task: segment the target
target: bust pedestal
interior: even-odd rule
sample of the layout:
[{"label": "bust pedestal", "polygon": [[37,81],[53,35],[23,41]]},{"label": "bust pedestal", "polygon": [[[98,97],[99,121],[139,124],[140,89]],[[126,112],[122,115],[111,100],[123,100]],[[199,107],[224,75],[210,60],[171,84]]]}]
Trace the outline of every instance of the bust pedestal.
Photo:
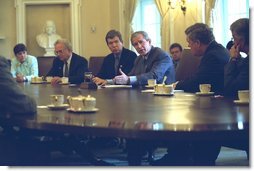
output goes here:
[{"label": "bust pedestal", "polygon": [[44,56],[55,56],[54,48],[45,48],[46,54],[45,52]]}]

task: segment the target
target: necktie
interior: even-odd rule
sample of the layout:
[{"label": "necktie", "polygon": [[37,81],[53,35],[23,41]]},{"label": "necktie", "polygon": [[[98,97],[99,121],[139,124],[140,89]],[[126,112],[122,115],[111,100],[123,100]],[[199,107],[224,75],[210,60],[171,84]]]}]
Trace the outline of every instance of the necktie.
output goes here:
[{"label": "necktie", "polygon": [[120,58],[119,60],[120,57],[119,56],[115,56],[115,75],[119,74],[118,73],[118,68],[119,62]]},{"label": "necktie", "polygon": [[65,64],[64,77],[68,77],[69,73],[68,66],[68,62],[66,60]]}]

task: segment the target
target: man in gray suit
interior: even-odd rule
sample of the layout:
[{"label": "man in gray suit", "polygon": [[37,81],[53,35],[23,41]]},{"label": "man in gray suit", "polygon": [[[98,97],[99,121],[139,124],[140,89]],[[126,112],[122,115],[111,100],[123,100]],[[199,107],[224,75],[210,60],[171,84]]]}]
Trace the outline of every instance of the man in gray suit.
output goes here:
[{"label": "man in gray suit", "polygon": [[36,102],[30,97],[24,94],[22,90],[13,78],[10,71],[10,66],[8,62],[4,57],[0,57],[0,91],[0,110],[1,108],[0,114],[4,114],[8,113],[13,114],[24,114],[28,115],[31,114],[35,114],[37,109],[36,108]]},{"label": "man in gray suit", "polygon": [[165,76],[165,79],[166,77],[165,84],[170,84],[174,82],[175,80],[175,73],[173,64],[172,60],[168,54],[161,49],[157,47],[153,47],[151,44],[151,40],[146,32],[142,31],[136,31],[138,32],[134,32],[131,36],[131,42],[134,47],[139,54],[140,54],[136,59],[134,63],[134,67],[128,75],[128,77],[120,68],[120,74],[122,75],[117,76],[113,79],[116,84],[121,84],[142,85],[146,85],[148,79],[156,79],[157,83],[162,83]]}]

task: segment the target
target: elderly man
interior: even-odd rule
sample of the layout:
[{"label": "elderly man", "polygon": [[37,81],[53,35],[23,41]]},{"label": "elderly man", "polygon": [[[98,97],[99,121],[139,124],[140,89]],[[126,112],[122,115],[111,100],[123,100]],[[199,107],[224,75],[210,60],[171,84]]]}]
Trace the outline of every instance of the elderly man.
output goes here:
[{"label": "elderly man", "polygon": [[98,85],[112,84],[113,80],[112,79],[116,76],[120,74],[119,71],[120,66],[122,70],[122,71],[126,73],[129,73],[133,67],[134,62],[137,56],[136,53],[130,50],[123,47],[123,42],[122,37],[120,32],[115,30],[110,30],[107,34],[105,38],[108,47],[112,53],[111,53],[105,57],[101,68],[99,72],[96,77],[93,78],[93,81]]},{"label": "elderly man", "polygon": [[58,56],[53,60],[53,65],[51,69],[48,73],[47,76],[53,76],[53,78],[51,82],[52,85],[55,85],[61,83],[62,78],[60,77],[68,77],[69,79],[69,83],[74,84],[79,84],[83,82],[84,80],[84,73],[89,70],[88,69],[88,63],[86,59],[72,52],[72,47],[68,40],[64,39],[60,39],[55,42],[55,54]]},{"label": "elderly man", "polygon": [[[185,29],[185,32],[189,46],[193,55],[196,56],[202,56],[201,62],[198,69],[197,73],[191,77],[191,78],[174,83],[177,89],[182,89],[188,92],[195,92],[199,91],[199,84],[207,83],[212,85],[212,91],[219,93],[223,93],[224,73],[224,67],[229,60],[229,54],[227,50],[221,45],[216,42],[213,34],[210,28],[205,24],[201,23],[197,23]],[[215,161],[220,151],[220,142],[196,141],[192,141],[188,141],[173,143],[168,144],[168,152],[165,156],[158,160],[151,163],[153,165],[161,166],[164,165],[171,165],[183,166],[187,165],[202,166],[206,166],[215,165]]]},{"label": "elderly man", "polygon": [[11,66],[11,72],[13,76],[16,80],[18,82],[23,82],[30,81],[32,77],[37,76],[38,76],[38,65],[37,58],[33,56],[27,54],[27,49],[25,45],[21,43],[16,45],[15,46],[13,50],[15,55],[15,58],[12,59]]},{"label": "elderly man", "polygon": [[[157,83],[161,83],[164,81],[165,84],[170,84],[174,82],[175,80],[175,73],[173,64],[172,60],[166,52],[165,52],[161,49],[157,47],[153,47],[151,44],[151,40],[146,32],[142,31],[136,31],[138,32],[134,32],[131,36],[131,42],[134,47],[139,54],[140,54],[135,61],[134,66],[132,70],[128,75],[130,76],[127,76],[120,68],[120,74],[122,75],[117,76],[113,79],[116,84],[144,85],[147,84],[147,80],[150,79],[156,79]],[[163,79],[166,78],[166,80]]]},{"label": "elderly man", "polygon": [[201,23],[197,23],[184,30],[187,37],[187,41],[191,50],[191,53],[195,56],[202,56],[202,57],[197,73],[192,76],[191,78],[179,81],[174,84],[177,89],[183,90],[187,92],[199,92],[199,84],[211,84],[213,93],[214,92],[217,94],[222,94],[224,89],[224,66],[228,63],[229,59],[229,54],[227,50],[222,45],[217,43],[211,30],[206,24]]}]

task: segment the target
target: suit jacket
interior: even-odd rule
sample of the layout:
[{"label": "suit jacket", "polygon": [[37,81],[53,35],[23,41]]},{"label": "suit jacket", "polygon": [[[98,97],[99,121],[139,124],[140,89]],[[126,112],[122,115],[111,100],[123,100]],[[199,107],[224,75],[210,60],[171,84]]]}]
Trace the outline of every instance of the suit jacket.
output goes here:
[{"label": "suit jacket", "polygon": [[176,89],[180,89],[185,91],[188,92],[199,92],[199,84],[205,84],[203,83],[211,84],[212,88],[211,91],[215,92],[217,94],[222,94],[224,89],[224,67],[228,62],[230,57],[227,49],[226,49],[215,41],[214,41],[210,43],[210,44],[203,55],[200,63],[198,69],[197,73],[188,79],[183,80],[179,81],[176,87]]},{"label": "suit jacket", "polygon": [[[84,82],[84,73],[88,71],[88,63],[86,59],[74,53],[72,53],[71,64],[70,62],[69,73],[69,82],[73,84],[79,84],[83,82]],[[60,60],[60,59],[56,57],[53,62],[53,66],[52,67],[48,73],[47,76],[54,76],[63,77],[63,72],[64,62]]]},{"label": "suit jacket", "polygon": [[175,82],[175,71],[172,59],[166,52],[161,49],[157,47],[152,47],[148,55],[148,57],[146,61],[145,62],[144,57],[140,56],[137,57],[135,61],[134,66],[132,70],[129,74],[129,76],[136,76],[137,78],[137,84],[140,85],[146,85],[148,79],[156,79],[157,83],[162,83],[165,75],[167,78],[165,82],[165,84],[170,84],[174,82]]},{"label": "suit jacket", "polygon": [[[97,77],[99,77],[103,79],[111,79],[115,77],[116,76],[115,71],[115,58],[113,53],[111,53],[104,58],[102,66],[98,74],[97,73]],[[119,75],[119,67],[122,66],[121,68],[124,73],[128,74],[131,70],[133,68],[134,62],[137,56],[136,53],[128,49],[124,48],[123,48],[120,59],[117,71],[117,75]]]},{"label": "suit jacket", "polygon": [[0,57],[0,91],[0,114],[10,113],[13,114],[25,114],[27,115],[32,114],[36,114],[37,108],[37,107],[36,103],[34,99],[26,95],[20,87],[13,78],[11,73],[10,70],[10,66],[8,62],[4,57]]},{"label": "suit jacket", "polygon": [[249,90],[249,56],[245,57],[247,58],[237,58],[236,60],[232,60],[225,66],[224,87],[225,88],[224,95],[236,98],[237,96],[238,90]]}]

